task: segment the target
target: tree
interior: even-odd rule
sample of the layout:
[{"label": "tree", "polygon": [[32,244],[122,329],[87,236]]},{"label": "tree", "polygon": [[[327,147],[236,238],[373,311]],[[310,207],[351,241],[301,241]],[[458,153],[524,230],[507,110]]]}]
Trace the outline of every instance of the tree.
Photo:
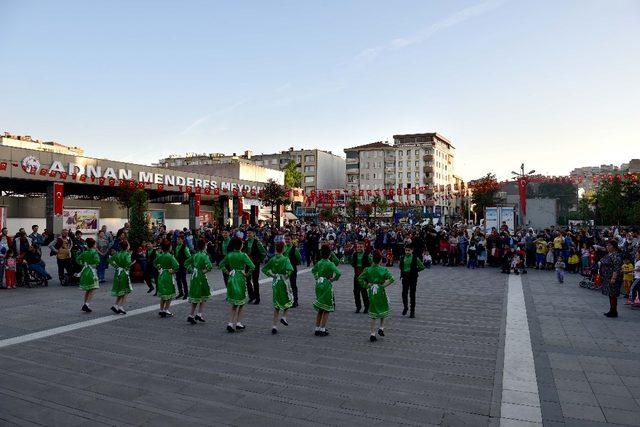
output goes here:
[{"label": "tree", "polygon": [[351,196],[347,201],[345,206],[346,214],[351,220],[355,220],[357,211],[358,205],[358,198],[354,196]]},{"label": "tree", "polygon": [[335,220],[337,215],[336,216],[336,211],[332,208],[326,208],[321,210],[320,215],[321,220],[331,222]]},{"label": "tree", "polygon": [[486,207],[490,207],[496,205],[496,194],[499,188],[499,185],[494,174],[487,173],[487,175],[477,180],[470,182],[469,185],[473,192],[471,201],[474,206],[473,210],[477,215],[479,219],[484,217],[484,211]]},{"label": "tree", "polygon": [[135,192],[140,190],[131,188],[128,186],[124,187],[119,187],[116,194],[117,202],[122,208],[126,209],[127,213],[127,219],[130,215],[130,209],[132,205],[132,199]]},{"label": "tree", "polygon": [[640,184],[634,181],[617,177],[611,181],[602,181],[599,186],[596,195],[596,201],[598,208],[597,222],[601,225],[630,225],[639,223],[640,209]]},{"label": "tree", "polygon": [[284,182],[286,188],[297,188],[302,187],[303,175],[298,169],[298,165],[291,159],[286,165],[284,169]]},{"label": "tree", "polygon": [[132,250],[135,250],[141,246],[143,242],[149,240],[150,236],[148,213],[148,200],[147,193],[143,190],[135,190],[131,195],[130,202],[129,215],[130,231],[129,229],[128,239]]},{"label": "tree", "polygon": [[276,182],[272,179],[269,179],[264,188],[262,192],[261,199],[265,206],[271,207],[271,216],[273,222],[274,216],[274,208],[279,208],[281,205],[285,205],[289,203],[289,199],[285,195],[286,191],[284,187]]},{"label": "tree", "polygon": [[380,195],[375,195],[371,201],[371,205],[373,209],[373,215],[375,220],[377,216],[378,211],[379,212],[384,212],[388,209],[389,205],[388,201],[384,198],[379,196]]}]

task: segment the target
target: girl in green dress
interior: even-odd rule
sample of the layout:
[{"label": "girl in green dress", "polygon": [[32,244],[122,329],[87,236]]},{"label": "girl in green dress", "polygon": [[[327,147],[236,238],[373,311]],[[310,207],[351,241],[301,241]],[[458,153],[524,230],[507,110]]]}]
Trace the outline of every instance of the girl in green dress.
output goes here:
[{"label": "girl in green dress", "polygon": [[373,261],[374,265],[367,267],[360,275],[358,279],[361,286],[367,290],[369,299],[369,315],[371,319],[370,328],[370,341],[377,341],[375,332],[377,319],[379,319],[379,327],[377,332],[380,336],[384,336],[384,318],[388,316],[390,311],[385,288],[394,282],[394,278],[388,270],[380,265],[382,258],[380,251],[376,251],[373,256]]},{"label": "girl in green dress", "polygon": [[313,305],[318,312],[316,317],[315,332],[315,336],[326,336],[330,334],[326,329],[329,313],[335,311],[332,283],[340,278],[341,274],[336,265],[331,259],[332,252],[329,246],[323,245],[321,248],[321,260],[316,263],[312,269],[312,273],[316,281],[315,289],[316,299]]},{"label": "girl in green dress", "polygon": [[108,264],[115,269],[114,279],[111,294],[116,297],[115,303],[110,309],[116,314],[127,314],[123,307],[127,296],[132,290],[131,282],[129,272],[132,264],[131,259],[131,255],[128,242],[126,240],[120,242],[120,251],[109,257]]},{"label": "girl in green dress", "polygon": [[154,262],[154,265],[158,271],[157,289],[157,293],[160,298],[160,307],[159,316],[164,318],[173,316],[169,309],[172,300],[176,295],[176,287],[173,273],[178,269],[179,263],[170,252],[171,245],[169,241],[165,239],[161,244],[161,249]]},{"label": "girl in green dress", "polygon": [[[284,249],[284,242],[278,242],[275,247],[276,253],[265,265],[262,270],[265,275],[273,279],[272,286],[273,302],[274,310],[272,328],[272,334],[278,334],[277,325],[278,321],[288,327],[287,316],[288,310],[293,304],[293,296],[291,288],[287,281],[293,271],[293,267],[288,257],[283,255]],[[284,311],[280,319],[280,311]]]},{"label": "girl in green dress", "polygon": [[[207,242],[202,238],[197,241],[197,252],[190,256],[184,263],[186,270],[192,272],[189,289],[189,294],[188,299],[191,304],[191,313],[186,320],[193,325],[198,322],[205,322],[203,315],[205,302],[210,299],[211,295],[210,287],[207,278],[206,273],[212,270],[213,266],[206,251],[207,246]],[[195,312],[199,305],[198,313]]]},{"label": "girl in green dress", "polygon": [[89,304],[96,289],[99,289],[99,280],[96,269],[100,262],[100,256],[95,248],[96,242],[93,238],[87,238],[85,241],[87,248],[87,250],[80,252],[76,257],[76,262],[83,267],[79,275],[79,288],[85,291],[84,300],[82,311],[89,313],[93,311],[89,308]]},{"label": "girl in green dress", "polygon": [[223,273],[228,274],[227,286],[227,300],[231,305],[231,310],[230,319],[227,326],[227,332],[232,333],[238,330],[244,330],[245,326],[240,321],[244,307],[247,301],[247,293],[246,278],[256,267],[246,253],[242,252],[243,241],[238,238],[234,238],[229,244],[228,253],[219,264],[220,268]]}]

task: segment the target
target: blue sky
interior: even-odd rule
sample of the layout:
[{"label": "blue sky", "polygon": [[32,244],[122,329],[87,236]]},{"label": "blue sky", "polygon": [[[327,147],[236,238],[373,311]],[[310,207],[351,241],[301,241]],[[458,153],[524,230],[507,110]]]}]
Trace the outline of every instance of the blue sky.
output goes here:
[{"label": "blue sky", "polygon": [[26,1],[0,0],[0,51],[3,59],[0,69],[0,130],[82,146],[88,155],[148,164],[171,153],[200,152],[271,152],[292,146],[325,148],[344,155],[342,148],[390,138],[393,134],[437,131],[452,140],[457,148],[457,170],[468,180],[492,170],[504,177],[522,162],[547,174],[566,174],[575,166],[624,162],[640,153],[640,0],[519,1],[509,0],[461,1],[182,1]]}]

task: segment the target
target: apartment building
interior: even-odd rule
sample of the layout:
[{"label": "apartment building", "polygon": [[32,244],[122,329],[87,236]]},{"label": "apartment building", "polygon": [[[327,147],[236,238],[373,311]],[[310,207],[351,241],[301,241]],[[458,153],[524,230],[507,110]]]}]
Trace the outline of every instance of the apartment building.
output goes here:
[{"label": "apartment building", "polygon": [[426,211],[442,216],[453,214],[455,204],[449,197],[454,191],[455,178],[454,173],[455,148],[449,140],[437,133],[420,133],[414,134],[393,135],[393,145],[385,142],[376,142],[345,149],[346,157],[346,180],[348,190],[355,190],[426,187],[426,193],[395,196],[395,200],[401,202],[426,201],[427,206]]},{"label": "apartment building", "polygon": [[282,151],[278,153],[253,155],[252,159],[257,165],[278,170],[283,170],[290,161],[294,161],[303,176],[302,188],[307,192],[318,190],[337,189],[341,189],[345,188],[345,159],[330,152],[318,149],[295,149],[292,147],[287,150]]},{"label": "apartment building", "polygon": [[24,136],[12,134],[8,132],[4,132],[4,134],[0,136],[0,146],[19,148],[49,152],[59,154],[66,154],[76,156],[84,156],[84,151],[82,148],[69,146],[58,143],[54,141],[42,141],[37,139],[33,139],[30,135],[24,135]]}]

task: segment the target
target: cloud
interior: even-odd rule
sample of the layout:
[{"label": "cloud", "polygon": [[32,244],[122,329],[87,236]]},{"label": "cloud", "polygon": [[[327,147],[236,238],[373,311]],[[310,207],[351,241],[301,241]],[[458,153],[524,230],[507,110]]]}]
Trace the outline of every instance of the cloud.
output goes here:
[{"label": "cloud", "polygon": [[182,131],[179,134],[184,135],[188,133],[192,130],[211,119],[212,117],[221,115],[229,113],[235,110],[247,102],[246,100],[242,100],[237,102],[217,111],[208,114],[199,118],[194,121]]},{"label": "cloud", "polygon": [[353,60],[357,63],[368,63],[374,61],[377,57],[386,52],[398,50],[414,45],[425,42],[435,34],[442,30],[452,27],[497,8],[507,0],[488,0],[462,9],[440,20],[433,23],[422,30],[408,36],[394,39],[387,43],[378,46],[365,49],[356,55]]}]

